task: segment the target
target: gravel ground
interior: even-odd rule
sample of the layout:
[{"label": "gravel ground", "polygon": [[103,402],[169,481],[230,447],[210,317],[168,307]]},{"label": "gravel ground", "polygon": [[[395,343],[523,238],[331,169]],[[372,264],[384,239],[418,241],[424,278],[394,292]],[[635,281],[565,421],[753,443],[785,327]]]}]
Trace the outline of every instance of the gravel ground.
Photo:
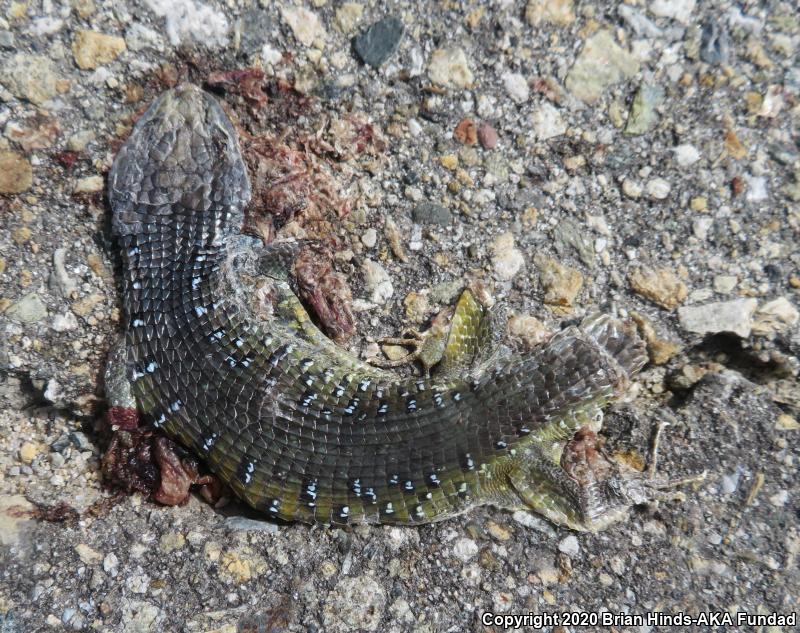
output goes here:
[{"label": "gravel ground", "polygon": [[[0,612],[0,631],[430,631],[499,630],[480,621],[483,613],[781,613],[798,610],[798,475],[800,227],[800,19],[793,1],[628,0],[624,3],[572,0],[398,2],[101,1],[1,1],[0,6]],[[374,353],[376,338],[423,325],[469,282],[481,281],[510,311],[508,339],[529,346],[593,308],[634,314],[648,340],[651,359],[628,402],[606,416],[608,445],[641,462],[658,421],[669,421],[659,469],[676,477],[708,470],[708,480],[685,490],[686,500],[635,509],[629,520],[597,535],[572,534],[537,519],[483,508],[455,521],[418,528],[361,527],[346,531],[263,522],[235,502],[216,509],[194,497],[183,507],[162,507],[135,495],[112,501],[99,476],[103,361],[118,331],[119,307],[104,185],[113,156],[138,114],[159,91],[184,79],[214,87],[243,131],[304,149],[315,170],[309,188],[334,193],[309,199],[329,222],[337,269],[351,281],[358,334],[347,343],[357,354]],[[297,234],[305,229],[290,221],[280,230]],[[258,68],[238,76],[214,72]],[[77,514],[52,511],[65,502]],[[656,630],[635,624],[615,630]]]}]

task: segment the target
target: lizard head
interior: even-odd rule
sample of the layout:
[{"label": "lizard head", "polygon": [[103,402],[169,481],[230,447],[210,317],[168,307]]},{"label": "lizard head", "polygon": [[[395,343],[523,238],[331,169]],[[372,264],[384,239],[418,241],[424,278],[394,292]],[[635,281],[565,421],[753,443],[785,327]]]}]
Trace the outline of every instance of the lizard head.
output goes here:
[{"label": "lizard head", "polygon": [[705,474],[674,481],[656,475],[653,468],[643,472],[635,469],[623,462],[610,457],[599,447],[597,435],[589,428],[581,428],[565,446],[561,459],[561,467],[575,484],[573,491],[574,501],[578,507],[581,525],[579,529],[596,532],[625,517],[630,507],[682,497],[682,493],[674,491],[675,487],[704,479]]},{"label": "lizard head", "polygon": [[212,242],[225,233],[238,233],[243,219],[242,209],[250,197],[250,185],[238,145],[238,137],[235,129],[220,105],[211,95],[190,84],[183,84],[160,95],[137,121],[131,135],[119,151],[109,174],[109,199],[113,211],[112,225],[116,234],[120,236],[143,234],[170,221],[172,227],[180,227],[185,234],[177,237],[192,244],[200,236]]}]

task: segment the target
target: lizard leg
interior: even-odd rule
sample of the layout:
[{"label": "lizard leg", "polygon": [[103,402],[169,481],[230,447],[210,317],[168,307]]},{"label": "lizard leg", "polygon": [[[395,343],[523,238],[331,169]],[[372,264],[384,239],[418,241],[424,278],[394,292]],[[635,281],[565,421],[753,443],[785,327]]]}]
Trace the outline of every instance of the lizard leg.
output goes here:
[{"label": "lizard leg", "polygon": [[447,378],[452,378],[477,371],[490,362],[497,354],[503,330],[499,323],[505,315],[498,309],[489,309],[482,304],[472,290],[465,289],[458,300],[451,322],[441,360],[436,369],[437,374]]},{"label": "lizard leg", "polygon": [[674,488],[703,480],[706,473],[675,480],[669,480],[652,475],[652,470],[640,472],[612,459],[601,450],[596,433],[589,426],[580,428],[564,447],[559,464],[554,463],[551,456],[540,454],[538,448],[528,448],[508,475],[511,486],[523,504],[513,509],[525,508],[542,515],[555,523],[580,531],[598,531],[624,518],[631,506],[669,500],[682,499],[682,494],[674,492]]},{"label": "lizard leg", "polygon": [[157,436],[149,426],[142,426],[127,369],[127,351],[124,339],[120,338],[110,349],[105,372],[105,388],[109,407],[105,415],[107,428],[110,433],[110,441],[102,459],[102,472],[106,482],[129,492],[141,492],[149,495],[155,500],[166,505],[177,505],[187,501],[191,485],[201,485],[201,495],[212,504],[219,499],[222,488],[221,481],[210,475],[199,476],[196,462],[171,440]]},{"label": "lizard leg", "polygon": [[[315,242],[308,240],[284,240],[264,245],[258,240],[244,235],[230,239],[229,248],[233,251],[232,264],[229,268],[228,282],[234,292],[245,298],[250,296],[254,285],[259,286],[254,306],[255,312],[273,323],[279,322],[307,340],[320,344],[325,336],[318,325],[337,342],[344,342],[352,332],[353,322],[349,306],[350,294],[349,286],[331,268],[329,259],[314,248]],[[311,317],[301,298],[308,305],[315,318]]]},{"label": "lizard leg", "polygon": [[437,322],[438,316],[429,330],[421,333],[411,330],[407,330],[402,337],[386,337],[378,340],[379,345],[389,345],[413,348],[410,353],[400,359],[385,359],[375,358],[369,359],[370,364],[383,368],[393,368],[402,366],[416,361],[422,365],[423,375],[428,377],[433,366],[440,362],[447,340],[447,329]]},{"label": "lizard leg", "polygon": [[385,338],[377,341],[382,344],[398,345],[415,348],[409,355],[397,360],[371,359],[372,364],[384,367],[395,367],[415,361],[421,363],[425,376],[433,371],[437,378],[448,380],[478,371],[497,355],[499,339],[502,330],[497,323],[502,315],[499,310],[487,310],[477,299],[473,292],[468,289],[461,294],[448,325],[447,320],[450,311],[445,311],[436,317],[430,329],[421,334],[412,330],[406,336]]},{"label": "lizard leg", "polygon": [[127,367],[127,352],[125,340],[121,337],[112,347],[109,352],[106,364],[104,379],[108,409],[106,413],[106,418],[109,428],[115,428],[126,430],[136,429],[139,425],[139,415],[128,374]]}]

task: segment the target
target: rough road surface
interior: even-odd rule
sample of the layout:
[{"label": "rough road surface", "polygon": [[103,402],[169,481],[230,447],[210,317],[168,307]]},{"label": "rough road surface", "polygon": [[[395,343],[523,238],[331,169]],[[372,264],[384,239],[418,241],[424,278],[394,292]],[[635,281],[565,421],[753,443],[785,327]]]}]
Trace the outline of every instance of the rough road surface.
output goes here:
[{"label": "rough road surface", "polygon": [[[649,0],[625,3],[560,0],[445,2],[134,2],[0,2],[0,572],[0,631],[438,631],[495,630],[481,622],[484,613],[791,612],[800,592],[798,502],[800,235],[800,20],[792,2]],[[215,509],[194,496],[185,506],[163,507],[136,495],[116,499],[100,484],[103,361],[119,329],[118,261],[110,234],[104,181],[116,151],[147,104],[161,91],[186,79],[214,90],[239,128],[257,196],[250,218],[259,233],[325,238],[333,254],[324,287],[307,289],[330,333],[362,358],[380,352],[375,339],[426,326],[467,284],[479,283],[511,309],[507,342],[529,347],[593,309],[634,314],[648,342],[650,359],[629,401],[606,417],[607,447],[641,466],[657,422],[667,420],[659,469],[677,478],[706,468],[710,477],[679,501],[635,510],[629,520],[597,535],[578,535],[532,518],[484,508],[456,520],[419,528],[362,527],[342,531],[263,521],[235,502]]]}]

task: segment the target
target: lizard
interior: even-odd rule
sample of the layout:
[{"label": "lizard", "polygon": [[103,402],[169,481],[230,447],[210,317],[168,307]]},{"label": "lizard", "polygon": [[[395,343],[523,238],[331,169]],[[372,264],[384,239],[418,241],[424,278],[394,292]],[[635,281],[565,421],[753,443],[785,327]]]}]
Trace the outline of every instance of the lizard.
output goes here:
[{"label": "lizard", "polygon": [[[560,331],[538,349],[512,354],[500,343],[495,316],[468,289],[459,297],[449,328],[442,329],[431,373],[410,378],[360,360],[321,333],[292,289],[291,265],[303,243],[279,240],[268,244],[241,231],[251,187],[233,124],[213,96],[194,85],[183,84],[160,95],[138,121],[113,162],[108,181],[113,231],[121,252],[124,340],[111,357],[106,382],[109,402],[116,421],[141,420],[189,449],[246,504],[275,519],[339,526],[360,523],[415,525],[444,520],[484,504],[536,513],[559,525],[581,531],[597,531],[621,519],[632,506],[658,498],[675,483],[637,470],[606,455],[598,439],[605,404],[622,397],[647,358],[644,343],[631,321],[597,313]],[[253,279],[267,283],[266,299],[254,300]]]}]

